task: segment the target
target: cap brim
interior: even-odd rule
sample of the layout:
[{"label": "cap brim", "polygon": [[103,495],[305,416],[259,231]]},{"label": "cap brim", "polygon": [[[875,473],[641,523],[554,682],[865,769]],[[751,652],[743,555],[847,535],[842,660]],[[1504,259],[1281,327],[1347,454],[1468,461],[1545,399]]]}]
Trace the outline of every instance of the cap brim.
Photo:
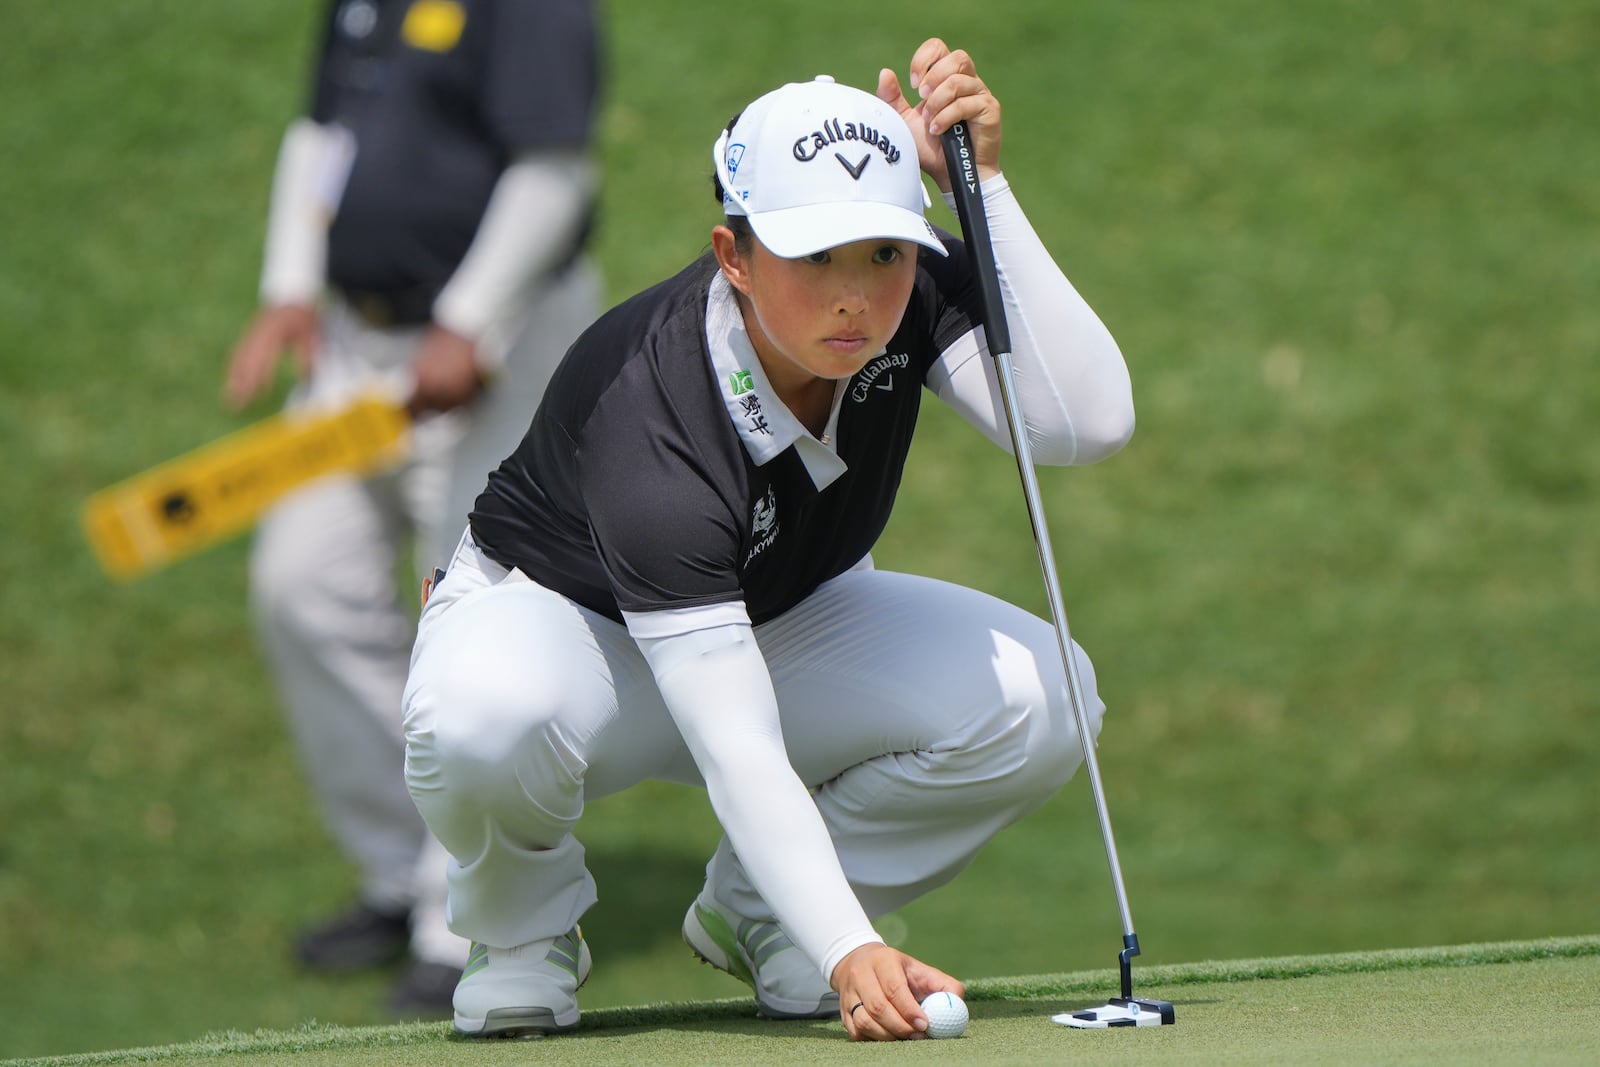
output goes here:
[{"label": "cap brim", "polygon": [[845,202],[800,206],[748,215],[756,236],[769,251],[782,258],[799,258],[856,241],[882,239],[911,241],[942,255],[948,254],[934,229],[920,213],[879,202]]}]

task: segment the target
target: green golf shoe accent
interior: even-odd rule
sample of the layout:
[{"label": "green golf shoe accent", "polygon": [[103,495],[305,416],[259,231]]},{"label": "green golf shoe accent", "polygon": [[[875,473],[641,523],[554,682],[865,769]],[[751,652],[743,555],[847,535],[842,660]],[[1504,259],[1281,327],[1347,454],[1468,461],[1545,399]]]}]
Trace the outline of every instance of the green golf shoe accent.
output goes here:
[{"label": "green golf shoe accent", "polygon": [[755,978],[744,961],[744,954],[740,952],[740,941],[728,922],[716,911],[695,901],[693,909],[702,927],[721,950],[727,962],[726,966],[711,960],[704,961],[723,969],[753,988],[756,984]]},{"label": "green golf shoe accent", "polygon": [[577,926],[561,936],[503,949],[474,942],[453,999],[455,1029],[461,1034],[476,1037],[529,1037],[553,1034],[576,1028],[580,1013],[575,994],[587,979],[593,961]]},{"label": "green golf shoe accent", "polygon": [[720,907],[703,895],[690,906],[684,920],[683,937],[697,957],[754,989],[760,1014],[773,1019],[830,1018],[838,1015],[838,996],[820,976],[817,967],[804,955],[776,923],[745,918]]}]

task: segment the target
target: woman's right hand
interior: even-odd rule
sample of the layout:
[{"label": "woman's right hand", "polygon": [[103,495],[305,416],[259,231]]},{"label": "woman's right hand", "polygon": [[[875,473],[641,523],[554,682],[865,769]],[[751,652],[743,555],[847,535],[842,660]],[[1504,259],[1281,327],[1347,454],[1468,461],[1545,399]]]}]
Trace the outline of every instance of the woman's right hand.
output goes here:
[{"label": "woman's right hand", "polygon": [[916,1039],[924,1036],[929,1022],[919,1003],[933,992],[947,991],[959,997],[964,997],[964,985],[955,978],[900,951],[879,943],[871,943],[852,950],[835,968],[829,981],[840,996],[840,1015],[852,1040],[889,1040]]}]

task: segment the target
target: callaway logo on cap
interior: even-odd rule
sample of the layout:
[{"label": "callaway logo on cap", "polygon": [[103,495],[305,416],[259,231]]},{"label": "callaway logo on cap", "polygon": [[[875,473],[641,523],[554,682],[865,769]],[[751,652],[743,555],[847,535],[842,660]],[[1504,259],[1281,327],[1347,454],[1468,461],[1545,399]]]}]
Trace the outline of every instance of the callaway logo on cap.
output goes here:
[{"label": "callaway logo on cap", "polygon": [[835,83],[831,77],[820,76],[812,82],[787,84],[753,101],[713,147],[714,166],[724,189],[724,209],[728,214],[746,216],[759,241],[778,257],[796,258],[855,241],[879,238],[909,240],[945,255],[945,248],[922,214],[927,201],[912,134],[896,111],[873,94]]}]

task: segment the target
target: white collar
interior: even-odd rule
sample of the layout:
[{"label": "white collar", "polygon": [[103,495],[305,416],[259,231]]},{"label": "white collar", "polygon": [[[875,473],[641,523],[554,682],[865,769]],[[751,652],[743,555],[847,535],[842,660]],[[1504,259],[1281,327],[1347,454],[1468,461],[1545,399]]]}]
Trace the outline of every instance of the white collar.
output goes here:
[{"label": "white collar", "polygon": [[[763,466],[793,444],[818,491],[824,489],[849,469],[832,448],[815,438],[776,396],[747,334],[735,291],[720,270],[711,281],[706,308],[706,334],[711,361],[731,420],[754,464]],[[835,438],[845,382],[836,383],[833,405],[823,440]]]}]

